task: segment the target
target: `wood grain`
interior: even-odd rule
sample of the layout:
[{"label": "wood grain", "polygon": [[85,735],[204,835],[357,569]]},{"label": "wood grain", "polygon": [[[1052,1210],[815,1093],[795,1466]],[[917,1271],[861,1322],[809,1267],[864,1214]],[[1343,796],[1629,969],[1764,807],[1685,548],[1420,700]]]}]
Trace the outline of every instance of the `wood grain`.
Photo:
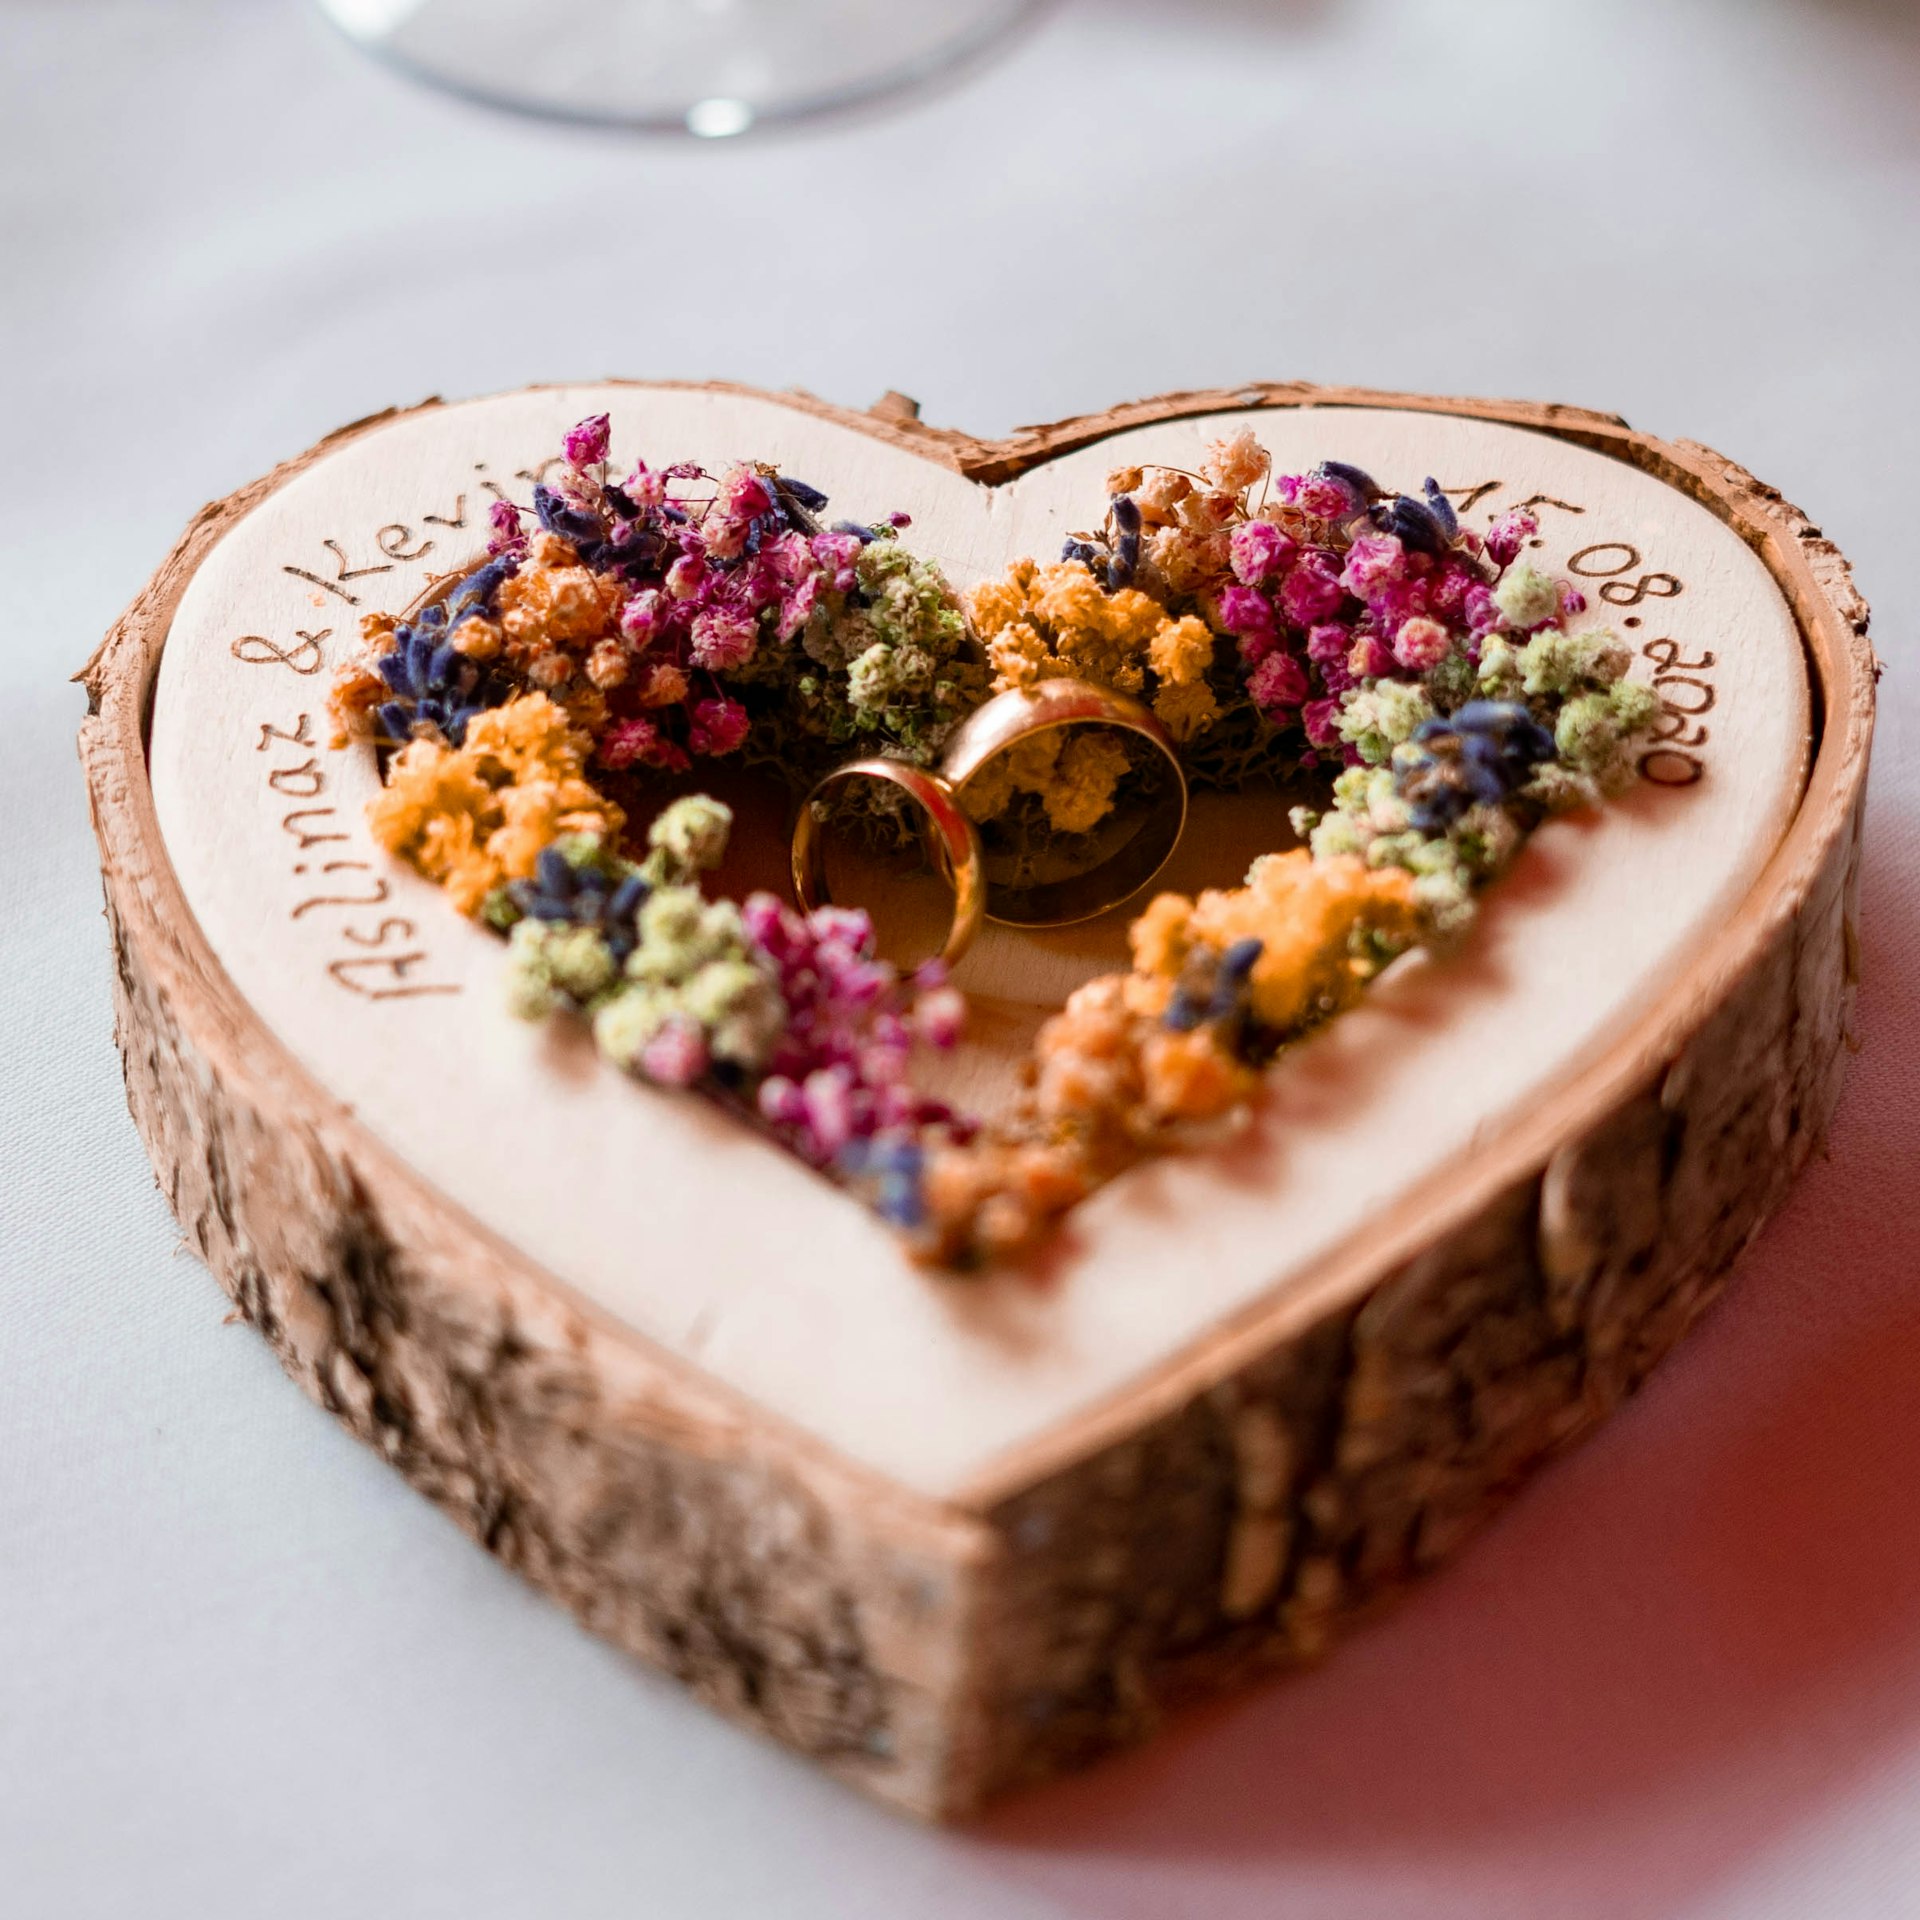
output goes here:
[{"label": "wood grain", "polygon": [[991,443],[782,400],[975,482],[1001,483],[1119,432],[1248,408],[1389,409],[1501,422],[1583,447],[1660,481],[1734,530],[1763,565],[1805,643],[1824,718],[1805,793],[1756,877],[1604,1049],[1590,1050],[1438,1184],[1414,1185],[1289,1288],[1249,1297],[1141,1367],[939,1479],[903,1477],[651,1339],[475,1221],[322,1086],[240,994],[188,909],[162,839],[145,765],[144,716],[165,642],[197,571],[244,515],[380,424],[362,423],[203,514],[87,670],[94,709],[82,732],[119,968],[119,1026],[132,1106],[175,1210],[218,1275],[304,1383],[486,1542],[604,1631],[736,1713],[907,1808],[942,1817],[1141,1731],[1174,1699],[1318,1649],[1336,1626],[1448,1550],[1529,1466],[1615,1405],[1704,1304],[1824,1127],[1838,1084],[1851,975],[1850,903],[1872,704],[1865,615],[1836,552],[1771,492],[1701,448],[1663,445],[1590,413],[1293,388],[1173,397]]}]

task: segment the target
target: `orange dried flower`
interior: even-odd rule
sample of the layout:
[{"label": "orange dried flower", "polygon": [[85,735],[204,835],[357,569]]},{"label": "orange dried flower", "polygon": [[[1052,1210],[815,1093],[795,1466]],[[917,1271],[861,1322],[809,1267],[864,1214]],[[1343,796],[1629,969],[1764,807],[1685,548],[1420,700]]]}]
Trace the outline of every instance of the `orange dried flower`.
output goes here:
[{"label": "orange dried flower", "polygon": [[560,536],[542,531],[531,540],[526,560],[498,589],[495,602],[507,660],[540,686],[552,687],[569,678],[575,661],[584,661],[603,642],[618,642],[619,616],[628,595],[619,581],[584,567],[573,544]]},{"label": "orange dried flower", "polygon": [[1016,1258],[1037,1245],[1053,1222],[1086,1194],[1093,1181],[1083,1153],[1075,1144],[983,1140],[941,1148],[928,1155],[921,1193],[927,1216],[915,1248],[928,1261],[950,1266]]},{"label": "orange dried flower", "polygon": [[469,659],[485,661],[498,657],[504,645],[504,633],[499,624],[483,615],[471,615],[457,623],[449,640],[455,649]]},{"label": "orange dried flower", "polygon": [[462,914],[476,914],[493,888],[506,880],[531,877],[539,852],[563,833],[591,833],[612,841],[625,823],[622,811],[584,779],[590,741],[550,699],[534,693],[473,718],[460,749],[425,739],[414,740],[394,757],[385,787],[369,807],[369,821],[376,840],[442,886]]},{"label": "orange dried flower", "polygon": [[587,657],[586,675],[596,688],[604,692],[618,687],[628,678],[630,664],[630,652],[619,640],[606,639],[598,642]]},{"label": "orange dried flower", "polygon": [[[1108,592],[1079,559],[1042,567],[1028,559],[1015,564],[1001,579],[980,583],[969,596],[969,613],[985,645],[998,692],[1064,676],[1083,679],[1124,694],[1148,697],[1171,736],[1184,743],[1211,725],[1219,709],[1205,678],[1213,659],[1214,637],[1203,621],[1191,616],[1175,619],[1150,595],[1127,586]],[[1087,831],[1108,813],[1128,761],[1117,743],[1098,735],[1080,734],[1067,743],[1048,735],[1032,743],[1024,759],[1010,753],[968,787],[967,809],[979,820],[994,818],[1018,792],[1032,792],[1043,798],[1051,825],[1065,832]]]},{"label": "orange dried flower", "polygon": [[1134,923],[1130,935],[1137,971],[1168,981],[1178,976],[1196,946],[1223,953],[1241,941],[1258,939],[1262,948],[1249,976],[1252,1014],[1265,1030],[1288,1035],[1352,1003],[1376,967],[1362,935],[1391,947],[1411,943],[1421,930],[1411,875],[1398,868],[1373,868],[1350,856],[1316,860],[1305,848],[1258,859],[1242,888],[1204,891],[1193,902],[1177,895],[1160,895]]},{"label": "orange dried flower", "polygon": [[333,727],[330,744],[336,749],[346,746],[350,740],[373,738],[378,731],[375,715],[379,707],[391,697],[391,691],[377,664],[393,648],[398,621],[390,613],[374,612],[362,616],[358,646],[336,673],[328,695],[328,711]]}]

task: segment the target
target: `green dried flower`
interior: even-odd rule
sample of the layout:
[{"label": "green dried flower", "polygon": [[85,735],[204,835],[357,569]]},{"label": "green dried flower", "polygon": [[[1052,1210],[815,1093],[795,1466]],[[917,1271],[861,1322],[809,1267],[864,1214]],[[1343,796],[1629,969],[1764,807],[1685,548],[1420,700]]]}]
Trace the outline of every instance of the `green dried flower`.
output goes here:
[{"label": "green dried flower", "polygon": [[1417,875],[1413,888],[1414,896],[1438,940],[1458,939],[1471,924],[1477,913],[1477,905],[1471,880],[1458,869]]},{"label": "green dried flower", "polygon": [[859,596],[824,595],[801,639],[805,659],[824,672],[803,673],[816,684],[810,709],[801,714],[802,723],[835,742],[876,734],[888,750],[919,764],[931,764],[954,727],[987,698],[992,679],[944,575],[934,563],[915,557],[890,538],[868,542],[854,564]]},{"label": "green dried flower", "polygon": [[1560,590],[1555,580],[1523,562],[1512,567],[1493,590],[1493,602],[1511,627],[1527,630],[1557,616],[1560,610]]},{"label": "green dried flower", "polygon": [[619,979],[619,968],[606,939],[597,928],[523,918],[513,926],[509,938],[508,1002],[512,1011],[523,1019],[539,1019],[566,1005],[587,1005]]},{"label": "green dried flower", "polygon": [[674,997],[669,989],[656,985],[630,982],[602,1002],[593,1014],[593,1033],[598,1050],[614,1064],[632,1071],[648,1043],[663,1029],[675,1009]]},{"label": "green dried flower", "polygon": [[[1478,881],[1490,879],[1505,867],[1517,851],[1524,837],[1522,830],[1506,807],[1482,804],[1469,808],[1450,830],[1446,842],[1453,856]],[[1417,859],[1412,866],[1416,872],[1423,870]]]},{"label": "green dried flower", "polygon": [[1477,674],[1477,689],[1482,696],[1508,702],[1519,702],[1524,696],[1524,672],[1521,662],[1521,649],[1505,636],[1494,633],[1483,640]]},{"label": "green dried flower", "polygon": [[1476,665],[1464,651],[1455,650],[1426,674],[1425,683],[1433,704],[1439,711],[1449,712],[1474,697],[1476,690]]},{"label": "green dried flower", "polygon": [[1336,811],[1321,817],[1306,835],[1310,849],[1316,859],[1326,859],[1344,855],[1365,856],[1370,843],[1370,837],[1364,822],[1348,814]]},{"label": "green dried flower", "polygon": [[1648,688],[1623,680],[1605,692],[1583,693],[1565,704],[1555,724],[1555,742],[1563,765],[1574,774],[1588,776],[1603,794],[1618,791],[1635,777],[1635,763],[1630,744],[1634,735],[1649,724],[1658,711],[1658,698]]},{"label": "green dried flower", "polygon": [[1560,762],[1551,762],[1540,766],[1520,796],[1549,815],[1598,806],[1604,797],[1597,782],[1589,775]]},{"label": "green dried flower", "polygon": [[[707,901],[694,886],[664,886],[654,891],[637,916],[638,943],[625,963],[624,976],[595,1008],[594,1032],[601,1051],[618,1065],[634,1071],[653,1042],[670,1029],[694,1044],[696,1055],[681,1052],[678,1059],[719,1060],[750,1068],[762,1064],[784,1029],[786,1012],[777,977],[747,939],[739,907],[731,901]],[[663,1077],[649,1060],[651,1077]]]},{"label": "green dried flower", "polygon": [[681,982],[707,962],[745,949],[745,940],[738,905],[728,900],[708,902],[695,887],[669,886],[657,889],[640,909],[637,920],[638,942],[626,963],[626,976],[632,980]]},{"label": "green dried flower", "polygon": [[715,1058],[750,1067],[762,1063],[780,1037],[785,1023],[785,1005],[777,982],[763,966],[741,954],[711,960],[696,970],[679,989],[678,1009],[699,1024],[707,1033],[709,1050]]},{"label": "green dried flower", "polygon": [[675,800],[653,820],[647,835],[650,852],[640,871],[656,887],[686,886],[698,874],[718,866],[726,853],[733,817],[730,808],[706,795],[691,795]]},{"label": "green dried flower", "polygon": [[1385,764],[1395,747],[1410,739],[1417,727],[1434,716],[1434,707],[1423,684],[1383,679],[1373,686],[1349,695],[1338,717],[1338,729],[1342,738],[1353,745],[1370,766]]},{"label": "green dried flower", "polygon": [[1602,628],[1568,632],[1550,629],[1531,638],[1517,659],[1526,696],[1572,697],[1585,692],[1604,690],[1621,680],[1631,664],[1632,652],[1611,630]]}]

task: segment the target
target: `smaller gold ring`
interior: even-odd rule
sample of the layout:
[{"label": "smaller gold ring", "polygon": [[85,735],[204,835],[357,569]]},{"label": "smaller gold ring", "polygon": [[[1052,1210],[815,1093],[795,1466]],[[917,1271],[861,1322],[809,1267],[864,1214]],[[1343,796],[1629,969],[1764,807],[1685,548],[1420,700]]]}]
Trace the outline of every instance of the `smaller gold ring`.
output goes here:
[{"label": "smaller gold ring", "polygon": [[949,966],[956,965],[976,937],[985,911],[986,885],[979,835],[944,779],[908,762],[873,756],[846,764],[823,777],[803,801],[795,822],[791,851],[791,871],[796,898],[805,912],[832,903],[826,872],[826,836],[817,805],[836,784],[856,779],[878,779],[896,786],[918,807],[927,825],[927,843],[954,897],[947,937],[939,957]]}]

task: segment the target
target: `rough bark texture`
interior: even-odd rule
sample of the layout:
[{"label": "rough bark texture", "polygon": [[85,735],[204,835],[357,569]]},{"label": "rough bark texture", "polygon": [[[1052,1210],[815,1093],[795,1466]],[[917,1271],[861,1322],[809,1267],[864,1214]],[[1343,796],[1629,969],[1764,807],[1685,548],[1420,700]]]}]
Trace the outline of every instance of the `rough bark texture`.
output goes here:
[{"label": "rough bark texture", "polygon": [[1406,1246],[1359,1247],[1317,1316],[1239,1328],[951,1509],[891,1489],[612,1323],[448,1208],[311,1083],[238,1000],[192,922],[162,849],[143,764],[145,703],[174,606],[195,565],[226,526],[323,448],[204,512],[86,670],[94,705],[81,737],[102,856],[129,1104],[172,1208],[207,1264],[302,1386],[490,1549],[603,1633],[731,1713],[910,1811],[942,1818],[1144,1733],[1178,1700],[1319,1653],[1338,1629],[1447,1556],[1534,1464],[1609,1413],[1703,1310],[1825,1130],[1839,1090],[1854,983],[1854,901],[1874,670],[1862,604],[1835,549],[1777,496],[1703,448],[1653,443],[1606,416],[1559,409],[1268,386],[1166,398],[986,444],[920,427],[896,395],[868,429],[989,482],[1143,420],[1254,405],[1405,405],[1475,413],[1571,437],[1661,474],[1742,531],[1789,594],[1809,646],[1825,726],[1802,814],[1754,897],[1631,1044],[1500,1155]]},{"label": "rough bark texture", "polygon": [[1631,1393],[1706,1307],[1824,1133],[1842,1082],[1857,841],[1849,839],[1802,916],[1781,926],[1741,986],[1662,1073],[1429,1251],[1391,1270],[1360,1303],[1205,1391],[1139,1434],[1008,1500],[992,1515],[1011,1552],[985,1642],[991,1650],[989,1792],[1043,1776],[1149,1732],[1169,1706],[1245,1672],[1314,1659],[1340,1629],[1449,1555],[1543,1457],[1584,1434]]},{"label": "rough bark texture", "polygon": [[685,1382],[469,1230],[448,1231],[323,1124],[309,1127],[262,1103],[245,1076],[219,1068],[181,1024],[114,905],[110,881],[108,918],[117,960],[116,1012],[130,1105],[172,1208],[198,1252],[305,1391],[404,1474],[486,1548],[567,1605],[583,1623],[684,1682],[702,1698],[890,1798],[929,1805],[949,1769],[946,1715],[983,1536],[978,1526],[926,1517],[695,1382]]}]

